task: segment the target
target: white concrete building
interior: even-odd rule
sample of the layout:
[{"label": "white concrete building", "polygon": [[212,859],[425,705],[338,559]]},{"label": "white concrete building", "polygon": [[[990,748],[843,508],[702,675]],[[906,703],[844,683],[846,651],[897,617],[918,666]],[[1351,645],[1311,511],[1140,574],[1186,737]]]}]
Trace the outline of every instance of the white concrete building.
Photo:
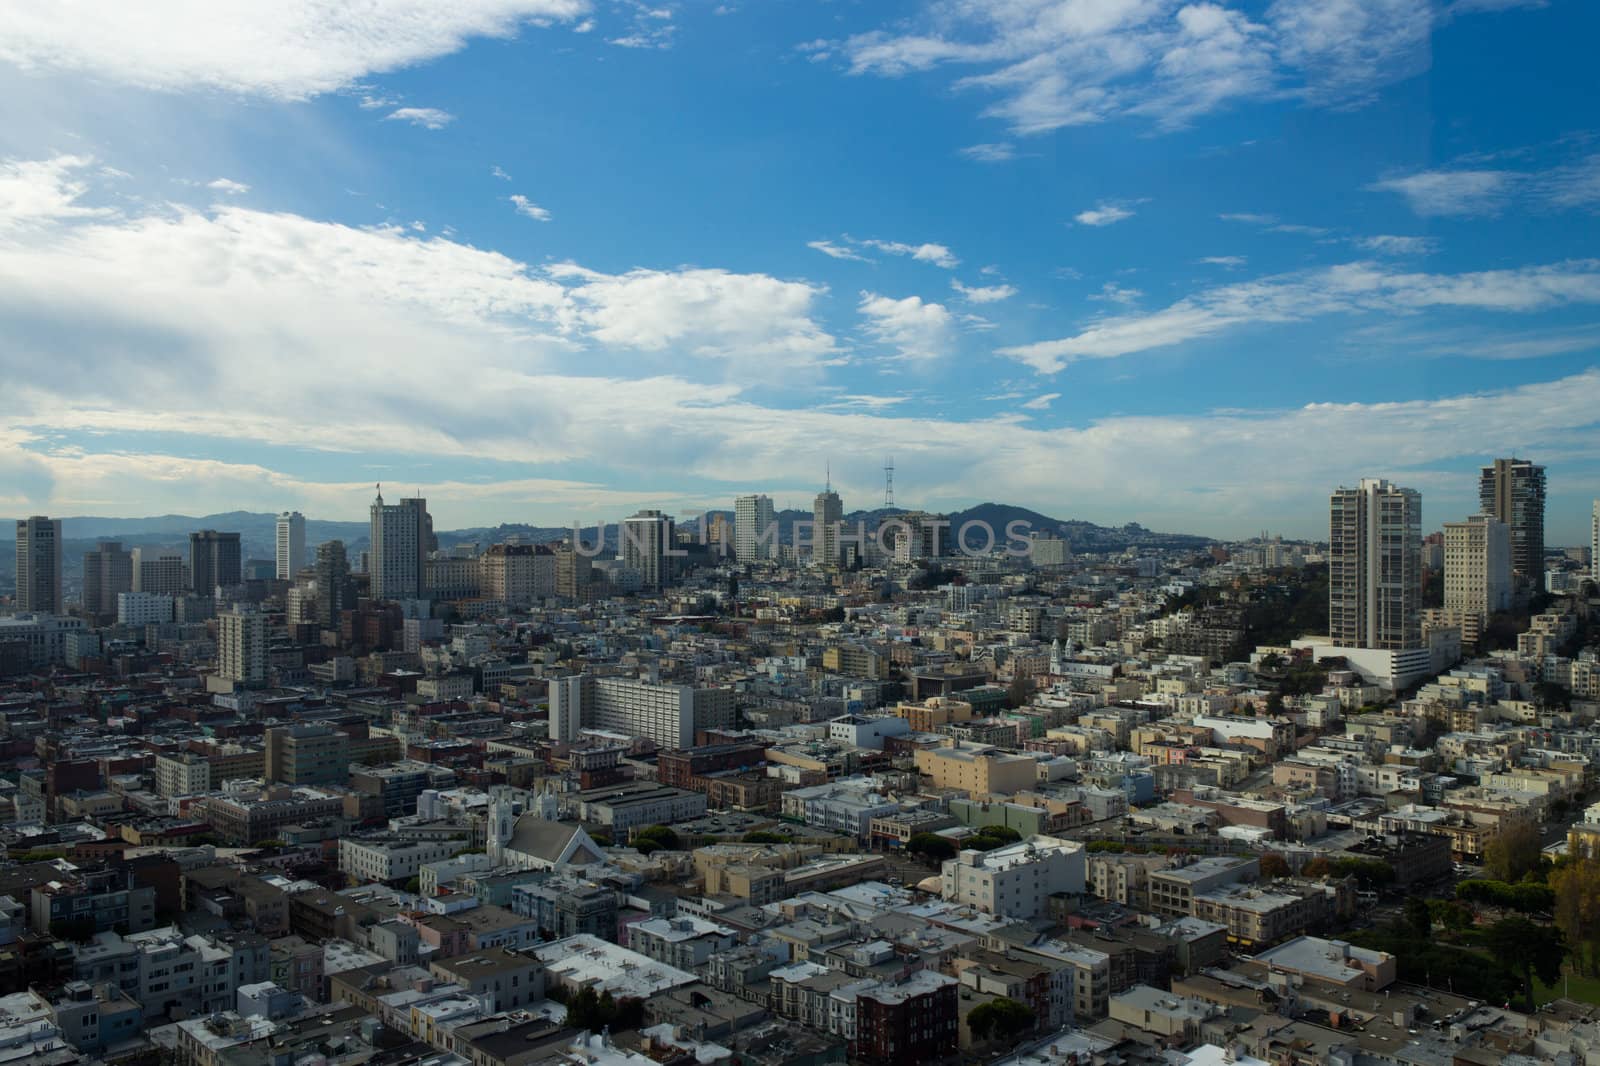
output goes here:
[{"label": "white concrete building", "polygon": [[734,545],[735,557],[742,562],[770,560],[777,556],[778,533],[773,502],[769,496],[758,494],[737,497],[735,501]]},{"label": "white concrete building", "polygon": [[731,689],[658,684],[638,679],[582,676],[553,680],[550,685],[550,738],[570,742],[584,729],[597,729],[649,739],[663,748],[680,749],[694,747],[697,730],[730,728],[734,720],[735,696]]},{"label": "white concrete building", "polygon": [[116,611],[118,625],[141,626],[173,621],[175,600],[173,596],[143,592],[125,592],[117,594]]},{"label": "white concrete building", "polygon": [[276,524],[275,565],[276,579],[283,581],[292,581],[305,564],[305,518],[300,512],[283,512],[278,515]]},{"label": "white concrete building", "polygon": [[428,516],[425,499],[404,497],[397,505],[385,505],[380,492],[370,509],[370,590],[373,598],[396,600],[421,598],[426,595],[426,565],[430,544],[431,520]]},{"label": "white concrete building", "polygon": [[1334,644],[1349,647],[1407,651],[1421,646],[1420,588],[1421,548],[1421,495],[1413,489],[1401,488],[1384,479],[1366,478],[1355,489],[1338,488],[1330,498],[1329,597],[1329,636]]},{"label": "white concrete building", "polygon": [[267,617],[252,610],[238,608],[218,615],[218,676],[236,683],[259,683],[265,681],[267,673]]},{"label": "white concrete building", "polygon": [[165,798],[194,795],[208,791],[211,785],[210,762],[198,755],[188,752],[174,754],[157,754],[155,762],[155,777],[157,794]]},{"label": "white concrete building", "polygon": [[1049,896],[1061,893],[1082,895],[1086,881],[1086,856],[1083,844],[1058,838],[1040,836],[988,852],[968,849],[943,864],[941,875],[941,895],[948,901],[969,905],[998,917],[1032,918],[1045,913]]},{"label": "white concrete building", "polygon": [[339,869],[357,880],[365,882],[387,882],[419,876],[424,865],[444,861],[464,846],[462,839],[426,840],[403,838],[378,838],[358,839],[344,838],[340,840]]},{"label": "white concrete building", "polygon": [[660,917],[628,925],[628,948],[656,961],[686,971],[694,971],[715,954],[732,950],[738,943],[737,935],[733,929],[694,916],[680,915],[672,918]]}]

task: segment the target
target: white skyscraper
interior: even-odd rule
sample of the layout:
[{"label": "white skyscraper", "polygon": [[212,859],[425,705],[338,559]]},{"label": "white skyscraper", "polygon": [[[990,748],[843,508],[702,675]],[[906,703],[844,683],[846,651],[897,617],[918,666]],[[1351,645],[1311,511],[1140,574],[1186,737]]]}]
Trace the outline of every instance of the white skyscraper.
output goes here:
[{"label": "white skyscraper", "polygon": [[1398,487],[1383,479],[1363,479],[1357,489],[1336,489],[1330,500],[1329,636],[1336,646],[1396,650],[1413,649],[1421,646],[1421,626],[1419,581],[1421,565],[1421,496],[1415,490]]},{"label": "white skyscraper", "polygon": [[305,519],[300,512],[283,512],[278,515],[276,529],[276,579],[286,581],[292,581],[305,564]]},{"label": "white skyscraper", "polygon": [[426,561],[429,548],[430,527],[425,498],[404,498],[396,505],[385,505],[380,491],[370,509],[370,591],[373,598],[394,600],[417,599],[426,597]]},{"label": "white skyscraper", "polygon": [[771,498],[762,494],[739,496],[735,502],[735,553],[738,560],[742,562],[774,558],[777,553],[777,537],[775,523],[775,511]]},{"label": "white skyscraper", "polygon": [[61,521],[42,516],[35,516],[24,520],[16,520],[16,603],[19,611],[46,614],[66,614],[63,599],[62,558],[64,547]]},{"label": "white skyscraper", "polygon": [[1592,511],[1591,548],[1591,574],[1594,580],[1600,583],[1600,498],[1593,502]]},{"label": "white skyscraper", "polygon": [[1475,515],[1461,522],[1445,523],[1444,608],[1477,612],[1487,615],[1510,608],[1511,597],[1511,564],[1509,530],[1505,523],[1486,515]]}]

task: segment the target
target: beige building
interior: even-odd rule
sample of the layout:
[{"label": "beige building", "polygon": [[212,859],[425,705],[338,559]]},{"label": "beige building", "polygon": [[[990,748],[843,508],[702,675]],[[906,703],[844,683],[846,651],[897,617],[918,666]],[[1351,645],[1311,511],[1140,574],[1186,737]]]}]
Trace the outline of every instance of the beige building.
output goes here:
[{"label": "beige building", "polygon": [[267,676],[267,644],[268,624],[266,616],[255,612],[236,609],[218,616],[218,677],[239,684],[256,684],[264,682]]},{"label": "beige building", "polygon": [[933,788],[957,789],[975,797],[985,795],[1009,795],[1034,786],[1037,782],[1039,761],[1031,756],[1008,753],[995,749],[984,749],[964,746],[920,749],[914,754],[917,771],[930,778]]}]

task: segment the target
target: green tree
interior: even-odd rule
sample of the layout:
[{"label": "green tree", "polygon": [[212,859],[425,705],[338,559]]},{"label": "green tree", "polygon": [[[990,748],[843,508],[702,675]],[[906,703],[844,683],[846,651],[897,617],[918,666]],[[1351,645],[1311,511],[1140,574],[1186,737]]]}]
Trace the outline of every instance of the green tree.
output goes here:
[{"label": "green tree", "polygon": [[1535,1010],[1534,980],[1536,976],[1546,984],[1553,984],[1559,979],[1566,950],[1560,930],[1552,926],[1539,924],[1522,917],[1510,917],[1497,922],[1484,933],[1483,944],[1503,966],[1522,978],[1526,1010]]},{"label": "green tree", "polygon": [[918,833],[910,837],[906,846],[908,851],[920,855],[929,861],[941,861],[954,857],[957,850],[955,844],[947,838],[933,833]]},{"label": "green tree", "polygon": [[[653,825],[636,833],[633,838],[633,843],[639,850],[648,854],[651,851],[661,849],[678,850],[681,842],[677,833],[666,825]],[[650,844],[648,851],[643,845]]]},{"label": "green tree", "polygon": [[1557,926],[1562,930],[1571,949],[1574,966],[1580,974],[1593,973],[1600,962],[1600,861],[1590,858],[1583,858],[1575,862],[1569,862],[1551,873],[1549,886],[1552,893],[1552,909]]},{"label": "green tree", "polygon": [[1013,709],[1024,707],[1030,703],[1033,695],[1034,689],[1032,678],[1027,674],[1019,670],[1015,673],[1007,691],[1007,706]]},{"label": "green tree", "polygon": [[746,844],[780,844],[790,842],[793,838],[787,835],[768,831],[754,831],[743,835],[742,842]]},{"label": "green tree", "polygon": [[1427,899],[1421,897],[1411,896],[1405,900],[1403,911],[1405,920],[1416,932],[1419,937],[1425,939],[1430,935],[1433,922],[1433,916]]},{"label": "green tree", "polygon": [[1275,853],[1269,852],[1260,857],[1259,864],[1260,874],[1263,879],[1276,879],[1290,876],[1291,871],[1287,860],[1282,856]]},{"label": "green tree", "polygon": [[1542,842],[1538,828],[1530,823],[1519,823],[1502,829],[1486,847],[1484,852],[1485,868],[1492,878],[1509,883],[1520,880],[1525,874],[1537,868],[1541,862]]},{"label": "green tree", "polygon": [[1030,1006],[1006,997],[1001,997],[975,1007],[968,1013],[968,1026],[974,1038],[981,1041],[992,1037],[1002,1040],[1008,1040],[1032,1029],[1036,1020],[1036,1013]]}]

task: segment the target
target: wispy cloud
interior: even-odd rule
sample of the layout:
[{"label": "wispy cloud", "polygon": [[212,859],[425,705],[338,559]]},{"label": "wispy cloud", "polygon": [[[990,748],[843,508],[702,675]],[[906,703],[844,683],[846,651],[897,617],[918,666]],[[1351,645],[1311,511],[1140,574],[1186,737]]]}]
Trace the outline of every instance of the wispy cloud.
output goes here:
[{"label": "wispy cloud", "polygon": [[1419,255],[1431,253],[1437,246],[1437,242],[1434,238],[1419,236],[1381,235],[1356,238],[1354,242],[1358,247],[1381,254],[1392,255]]},{"label": "wispy cloud", "polygon": [[921,262],[926,262],[945,269],[954,269],[960,261],[949,248],[941,244],[933,243],[910,244],[904,242],[874,239],[865,239],[856,243],[891,255],[906,256]]},{"label": "wispy cloud", "polygon": [[207,188],[230,195],[238,195],[248,192],[252,186],[225,178],[217,178],[206,184]]},{"label": "wispy cloud", "polygon": [[961,149],[959,154],[970,160],[987,163],[996,163],[1012,161],[1018,157],[1015,145],[1010,142],[993,142],[975,144]]},{"label": "wispy cloud", "polygon": [[447,111],[435,108],[406,107],[397,109],[386,116],[385,121],[402,121],[431,130],[440,130],[455,121],[455,116]]},{"label": "wispy cloud", "polygon": [[842,260],[850,260],[864,262],[871,262],[870,258],[860,255],[848,247],[836,244],[829,240],[815,240],[806,243],[808,247],[832,258]]},{"label": "wispy cloud", "polygon": [[508,182],[513,180],[511,175],[498,165],[493,165],[490,172],[492,177]]},{"label": "wispy cloud", "polygon": [[1066,338],[998,349],[998,354],[1024,363],[1043,373],[1055,373],[1076,360],[1112,358],[1196,340],[1251,323],[1300,321],[1336,313],[1380,312],[1406,314],[1430,308],[1454,308],[1513,313],[1530,312],[1571,305],[1600,303],[1600,260],[1578,260],[1549,265],[1459,274],[1396,273],[1364,261],[1218,287],[1187,297],[1157,311],[1102,318]]},{"label": "wispy cloud", "polygon": [[966,286],[957,279],[951,279],[951,287],[966,300],[972,303],[985,304],[1003,301],[1015,295],[1019,291],[1009,283],[989,286]]},{"label": "wispy cloud", "polygon": [[551,213],[522,194],[514,194],[507,198],[514,206],[516,213],[528,218],[542,222],[547,222],[552,218]]},{"label": "wispy cloud", "polygon": [[1233,269],[1244,266],[1247,261],[1246,257],[1241,255],[1224,255],[1220,256],[1209,256],[1200,258],[1197,262],[1201,264],[1219,266],[1229,269]]},{"label": "wispy cloud", "polygon": [[1115,202],[1103,202],[1095,207],[1081,211],[1073,218],[1080,224],[1095,227],[1103,227],[1133,217],[1136,212],[1124,204]]},{"label": "wispy cloud", "polygon": [[1521,204],[1536,210],[1564,210],[1600,206],[1600,154],[1594,154],[1577,160],[1539,170],[1486,169],[1469,167],[1433,169],[1383,178],[1367,187],[1373,191],[1395,193],[1403,197],[1412,211],[1421,216],[1494,216],[1513,204]]},{"label": "wispy cloud", "polygon": [[1054,401],[1060,397],[1061,393],[1046,393],[1035,397],[1021,404],[1020,408],[1031,410],[1044,410],[1049,408]]}]

